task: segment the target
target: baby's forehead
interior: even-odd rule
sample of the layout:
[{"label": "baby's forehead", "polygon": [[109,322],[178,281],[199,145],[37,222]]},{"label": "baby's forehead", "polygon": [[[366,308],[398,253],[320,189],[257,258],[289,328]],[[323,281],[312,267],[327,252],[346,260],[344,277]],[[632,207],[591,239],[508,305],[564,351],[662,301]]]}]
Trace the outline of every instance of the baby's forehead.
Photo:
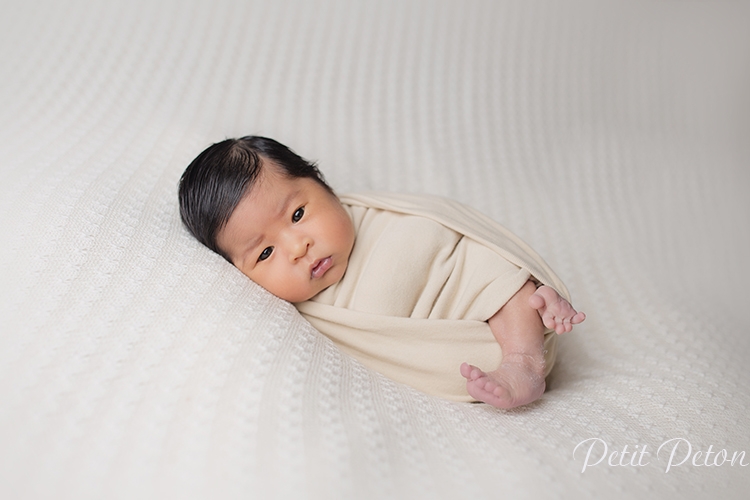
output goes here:
[{"label": "baby's forehead", "polygon": [[241,212],[246,216],[251,214],[255,217],[251,219],[243,217],[244,221],[251,222],[256,225],[262,221],[270,219],[274,216],[279,217],[283,216],[292,202],[304,189],[304,184],[300,180],[271,169],[265,169],[258,176],[252,184],[247,187],[241,196],[239,201],[230,216],[230,222],[236,213]]},{"label": "baby's forehead", "polygon": [[278,188],[280,183],[276,182],[271,182],[272,186],[267,186],[270,180],[276,180],[273,178],[283,177],[283,174],[270,160],[264,159],[256,175],[248,181],[247,181],[237,202],[233,210],[236,211],[240,204],[256,201],[264,201],[261,197],[265,199],[281,196]]},{"label": "baby's forehead", "polygon": [[270,191],[264,194],[271,194],[278,193],[291,186],[297,178],[289,174],[283,167],[273,160],[259,154],[259,164],[256,175],[247,184],[244,190],[243,198],[259,191]]}]

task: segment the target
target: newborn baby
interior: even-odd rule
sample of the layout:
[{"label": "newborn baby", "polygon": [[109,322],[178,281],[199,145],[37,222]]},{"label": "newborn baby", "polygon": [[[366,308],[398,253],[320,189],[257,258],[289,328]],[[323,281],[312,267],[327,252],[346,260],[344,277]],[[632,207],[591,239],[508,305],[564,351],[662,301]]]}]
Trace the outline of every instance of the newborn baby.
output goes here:
[{"label": "newborn baby", "polygon": [[500,408],[511,408],[533,402],[545,391],[545,379],[554,361],[554,335],[568,332],[586,316],[572,308],[563,284],[536,253],[504,228],[461,204],[438,198],[407,195],[356,195],[337,197],[315,166],[275,140],[253,136],[226,140],[208,147],[188,166],[180,181],[179,192],[181,218],[192,235],[271,293],[294,304],[313,325],[361,362],[396,380],[432,394],[459,401],[481,401]]}]

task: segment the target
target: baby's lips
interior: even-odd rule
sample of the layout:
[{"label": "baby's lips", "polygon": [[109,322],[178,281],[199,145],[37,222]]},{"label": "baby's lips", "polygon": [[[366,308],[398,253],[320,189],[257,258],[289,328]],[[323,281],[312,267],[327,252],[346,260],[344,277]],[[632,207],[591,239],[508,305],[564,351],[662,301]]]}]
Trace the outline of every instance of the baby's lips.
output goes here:
[{"label": "baby's lips", "polygon": [[330,256],[319,260],[315,262],[311,269],[311,278],[319,278],[323,276],[328,270],[332,265],[332,259]]}]

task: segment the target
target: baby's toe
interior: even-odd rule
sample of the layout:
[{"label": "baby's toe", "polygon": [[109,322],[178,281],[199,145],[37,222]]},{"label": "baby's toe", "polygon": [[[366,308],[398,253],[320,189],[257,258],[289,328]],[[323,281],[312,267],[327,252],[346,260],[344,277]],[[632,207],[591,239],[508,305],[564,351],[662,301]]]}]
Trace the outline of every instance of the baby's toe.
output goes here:
[{"label": "baby's toe", "polygon": [[551,313],[545,313],[542,318],[543,323],[545,327],[554,330],[558,329],[557,328],[557,322],[554,317]]},{"label": "baby's toe", "polygon": [[491,380],[491,379],[488,378],[483,381],[482,387],[485,392],[490,393],[494,393],[495,389],[498,387],[496,383]]},{"label": "baby's toe", "polygon": [[545,302],[544,298],[540,295],[535,293],[536,294],[532,294],[529,298],[529,304],[533,309],[537,309],[537,310],[542,308],[545,306]]},{"label": "baby's toe", "polygon": [[563,321],[563,324],[565,333],[567,333],[571,331],[573,327],[572,322],[571,324],[571,319],[570,317],[566,317]]}]

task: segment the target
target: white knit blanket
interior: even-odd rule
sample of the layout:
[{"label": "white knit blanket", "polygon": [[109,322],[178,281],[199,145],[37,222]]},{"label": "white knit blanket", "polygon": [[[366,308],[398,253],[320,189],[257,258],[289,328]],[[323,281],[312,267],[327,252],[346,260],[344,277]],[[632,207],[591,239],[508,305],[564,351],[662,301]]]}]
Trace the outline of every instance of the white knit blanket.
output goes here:
[{"label": "white knit blanket", "polygon": [[[745,498],[750,488],[750,387],[746,289],[750,243],[750,122],[750,4],[746,2],[521,2],[442,0],[315,1],[185,0],[5,0],[0,21],[0,498],[179,498],[183,499],[244,498]],[[188,162],[211,142],[246,134],[267,134],[317,162],[339,192],[372,190],[431,193],[467,203],[511,229],[540,253],[567,285],[588,321],[560,339],[558,357],[543,398],[527,407],[509,411],[436,399],[390,381],[339,351],[289,305],[269,295],[190,237],[178,221],[176,183]]]}]

